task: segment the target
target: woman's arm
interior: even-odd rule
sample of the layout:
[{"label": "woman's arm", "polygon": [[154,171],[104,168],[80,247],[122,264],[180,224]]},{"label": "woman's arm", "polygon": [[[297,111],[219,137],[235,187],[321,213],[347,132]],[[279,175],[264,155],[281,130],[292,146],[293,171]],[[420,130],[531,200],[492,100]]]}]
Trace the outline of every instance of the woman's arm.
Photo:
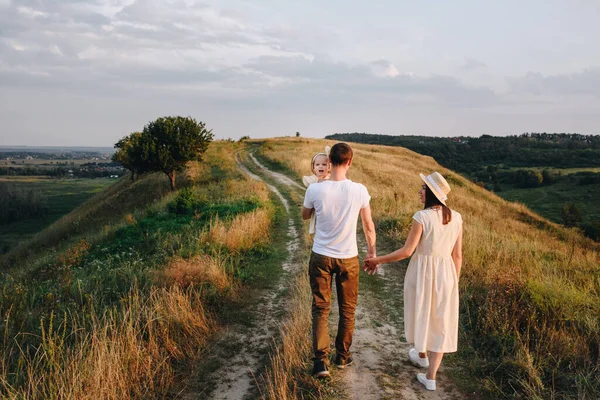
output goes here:
[{"label": "woman's arm", "polygon": [[413,220],[410,232],[404,246],[400,249],[388,254],[382,256],[371,258],[365,260],[365,270],[370,274],[376,273],[377,265],[383,263],[388,263],[401,260],[410,257],[415,250],[421,237],[423,230],[423,225]]},{"label": "woman's arm", "polygon": [[460,276],[462,265],[462,235],[463,237],[462,225],[461,225],[459,233],[452,252],[452,258],[455,265],[457,275],[458,279]]}]

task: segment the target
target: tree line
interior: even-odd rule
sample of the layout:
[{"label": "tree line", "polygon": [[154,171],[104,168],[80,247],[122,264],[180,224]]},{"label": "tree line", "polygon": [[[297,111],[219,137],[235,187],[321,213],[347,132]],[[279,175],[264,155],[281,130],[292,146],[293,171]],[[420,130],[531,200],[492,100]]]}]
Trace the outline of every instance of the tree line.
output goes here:
[{"label": "tree line", "polygon": [[204,154],[213,138],[212,130],[207,130],[204,122],[199,122],[190,117],[169,116],[159,118],[147,124],[141,132],[134,132],[118,141],[115,145],[116,151],[112,157],[113,161],[118,162],[131,172],[131,179],[135,180],[137,176],[147,172],[162,172],[169,178],[172,190],[175,190],[175,180],[176,172],[181,171],[189,161],[202,161]]},{"label": "tree line", "polygon": [[541,167],[551,165],[557,168],[571,168],[594,167],[600,165],[600,135],[588,135],[560,133],[553,134],[545,133],[526,133],[519,135],[500,137],[485,135],[478,137],[467,137],[463,136],[453,137],[399,136],[359,133],[338,133],[325,137],[329,139],[361,143],[400,146],[405,147],[416,152],[433,157],[442,165],[458,172],[470,174],[492,164],[508,167]]}]

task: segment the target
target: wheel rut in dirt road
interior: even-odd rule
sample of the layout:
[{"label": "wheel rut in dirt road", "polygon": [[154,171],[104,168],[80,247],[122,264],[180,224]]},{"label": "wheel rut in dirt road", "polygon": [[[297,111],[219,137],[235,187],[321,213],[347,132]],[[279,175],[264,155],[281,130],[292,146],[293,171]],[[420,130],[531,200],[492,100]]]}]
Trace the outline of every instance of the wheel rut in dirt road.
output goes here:
[{"label": "wheel rut in dirt road", "polygon": [[259,397],[256,382],[257,372],[262,368],[273,346],[274,336],[279,330],[280,318],[286,307],[285,300],[282,296],[290,282],[291,275],[297,271],[301,264],[297,254],[300,247],[301,239],[298,228],[291,212],[289,202],[278,188],[266,182],[259,176],[251,172],[243,163],[238,153],[237,158],[239,169],[252,179],[264,182],[271,192],[275,194],[282,204],[287,214],[287,230],[286,247],[288,254],[282,268],[285,272],[279,276],[278,281],[266,288],[261,290],[259,297],[246,310],[252,322],[252,327],[234,323],[224,329],[217,340],[211,344],[209,353],[204,363],[208,365],[213,364],[218,365],[217,369],[207,374],[203,380],[211,383],[202,385],[204,389],[190,391],[181,397],[189,400],[201,398],[208,398],[218,400],[236,400],[254,398]]}]

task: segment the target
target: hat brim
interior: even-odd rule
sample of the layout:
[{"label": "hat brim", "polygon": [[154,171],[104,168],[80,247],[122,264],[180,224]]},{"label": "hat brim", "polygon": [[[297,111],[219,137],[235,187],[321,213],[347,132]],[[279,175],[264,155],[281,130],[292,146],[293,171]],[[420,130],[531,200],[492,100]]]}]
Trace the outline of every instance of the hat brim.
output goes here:
[{"label": "hat brim", "polygon": [[424,183],[428,186],[430,190],[443,205],[446,206],[446,201],[441,199],[441,197],[437,190],[433,187],[424,174],[421,173],[419,174]]}]

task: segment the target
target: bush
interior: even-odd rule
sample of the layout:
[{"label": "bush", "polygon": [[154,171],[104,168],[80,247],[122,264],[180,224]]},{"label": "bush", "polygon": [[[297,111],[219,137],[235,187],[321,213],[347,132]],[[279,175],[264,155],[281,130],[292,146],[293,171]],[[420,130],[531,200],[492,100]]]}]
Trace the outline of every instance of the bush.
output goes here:
[{"label": "bush", "polygon": [[583,224],[582,225],[581,227],[585,235],[595,241],[600,241],[600,220],[595,222]]},{"label": "bush", "polygon": [[543,184],[546,185],[552,184],[556,182],[558,178],[561,174],[560,173],[556,173],[549,169],[544,169],[542,172]]},{"label": "bush", "polygon": [[179,191],[175,198],[168,206],[169,211],[176,214],[191,214],[193,211],[195,203],[195,195],[192,188],[186,187]]},{"label": "bush", "polygon": [[536,170],[521,169],[516,171],[515,181],[519,187],[524,188],[538,187],[542,185],[544,181],[542,173]]},{"label": "bush", "polygon": [[581,211],[579,206],[575,204],[571,203],[564,203],[562,211],[562,217],[564,225],[568,227],[573,227],[578,225],[581,221]]}]

